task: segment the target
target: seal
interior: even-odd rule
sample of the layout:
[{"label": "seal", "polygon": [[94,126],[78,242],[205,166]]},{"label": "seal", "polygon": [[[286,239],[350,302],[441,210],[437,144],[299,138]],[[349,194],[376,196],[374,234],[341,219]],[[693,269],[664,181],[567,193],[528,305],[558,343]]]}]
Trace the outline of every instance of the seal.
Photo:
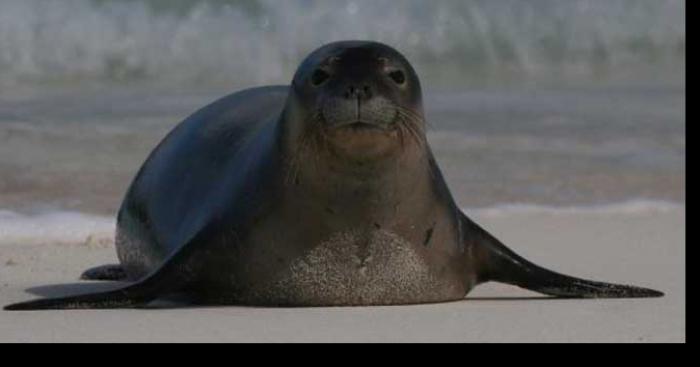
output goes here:
[{"label": "seal", "polygon": [[411,64],[397,50],[377,42],[347,41],[325,45],[309,55],[299,67],[290,86],[271,86],[245,90],[220,99],[184,120],[154,149],[132,182],[117,216],[116,246],[120,263],[87,270],[82,278],[130,281],[117,290],[18,303],[4,308],[10,310],[143,307],[155,300],[177,294],[192,304],[287,306],[394,305],[460,300],[477,285],[489,281],[503,282],[556,297],[656,297],[663,293],[650,289],[584,280],[549,271],[518,256],[462,213],[453,199],[426,139],[420,82]]}]

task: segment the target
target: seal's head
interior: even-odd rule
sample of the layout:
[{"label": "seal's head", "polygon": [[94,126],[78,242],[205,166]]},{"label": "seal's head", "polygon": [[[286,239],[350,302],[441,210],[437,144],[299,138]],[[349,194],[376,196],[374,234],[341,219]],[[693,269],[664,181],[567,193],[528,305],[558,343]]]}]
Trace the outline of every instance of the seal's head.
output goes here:
[{"label": "seal's head", "polygon": [[298,126],[299,136],[304,136],[309,132],[321,137],[333,151],[348,158],[365,159],[375,159],[398,153],[409,144],[420,144],[424,139],[424,123],[420,83],[410,63],[398,51],[382,43],[359,41],[343,41],[326,45],[313,52],[302,62],[293,79],[287,111],[295,116],[294,121],[303,121],[303,126]]}]

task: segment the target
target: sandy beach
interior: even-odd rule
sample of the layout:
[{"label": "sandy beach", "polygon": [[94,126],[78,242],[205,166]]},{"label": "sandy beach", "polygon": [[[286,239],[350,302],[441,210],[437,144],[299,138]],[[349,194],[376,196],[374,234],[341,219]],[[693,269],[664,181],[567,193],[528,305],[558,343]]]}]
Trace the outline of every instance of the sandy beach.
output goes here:
[{"label": "sandy beach", "polygon": [[[685,342],[685,207],[632,212],[599,210],[479,212],[474,218],[525,257],[556,270],[583,277],[650,287],[664,291],[666,297],[654,299],[587,300],[561,300],[542,298],[536,294],[510,286],[492,283],[480,286],[460,302],[410,306],[344,308],[285,308],[213,307],[124,310],[86,310],[23,312],[0,311],[0,342]],[[41,296],[54,296],[113,287],[113,284],[77,281],[80,272],[89,266],[116,261],[113,245],[103,232],[81,242],[56,244],[44,243],[0,243],[0,305]]]}]

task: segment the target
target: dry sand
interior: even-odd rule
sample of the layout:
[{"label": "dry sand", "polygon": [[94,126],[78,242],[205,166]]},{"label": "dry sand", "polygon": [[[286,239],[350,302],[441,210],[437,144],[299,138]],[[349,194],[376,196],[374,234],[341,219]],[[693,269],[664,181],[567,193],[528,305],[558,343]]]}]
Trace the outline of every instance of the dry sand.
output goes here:
[{"label": "dry sand", "polygon": [[[539,264],[574,275],[656,288],[667,293],[664,298],[627,300],[561,300],[540,298],[536,294],[506,285],[488,284],[478,287],[464,301],[430,305],[350,308],[281,308],[220,307],[142,310],[87,310],[16,312],[0,311],[0,342],[366,342],[685,342],[685,208],[643,213],[515,213],[493,216],[481,215],[474,218],[521,254]],[[87,244],[0,244],[0,305],[40,296],[52,296],[109,287],[108,283],[78,282],[77,277],[84,268],[116,260],[112,244],[89,240]]]}]

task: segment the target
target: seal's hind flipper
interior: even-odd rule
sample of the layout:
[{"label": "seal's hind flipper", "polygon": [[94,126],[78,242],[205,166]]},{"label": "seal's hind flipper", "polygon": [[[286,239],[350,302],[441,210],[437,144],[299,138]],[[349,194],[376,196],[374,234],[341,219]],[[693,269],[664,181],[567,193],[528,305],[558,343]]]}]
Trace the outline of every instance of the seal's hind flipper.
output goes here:
[{"label": "seal's hind flipper", "polygon": [[557,273],[546,269],[532,263],[513,252],[486,231],[462,214],[462,225],[466,227],[472,237],[472,243],[476,248],[478,262],[481,266],[478,272],[479,282],[494,281],[515,285],[530,290],[552,296],[567,298],[631,298],[660,297],[664,295],[662,292],[640,287],[607,283],[581,279]]},{"label": "seal's hind flipper", "polygon": [[99,280],[118,281],[127,280],[127,275],[123,268],[120,264],[109,264],[95,267],[86,270],[81,274],[80,279],[83,280]]}]

